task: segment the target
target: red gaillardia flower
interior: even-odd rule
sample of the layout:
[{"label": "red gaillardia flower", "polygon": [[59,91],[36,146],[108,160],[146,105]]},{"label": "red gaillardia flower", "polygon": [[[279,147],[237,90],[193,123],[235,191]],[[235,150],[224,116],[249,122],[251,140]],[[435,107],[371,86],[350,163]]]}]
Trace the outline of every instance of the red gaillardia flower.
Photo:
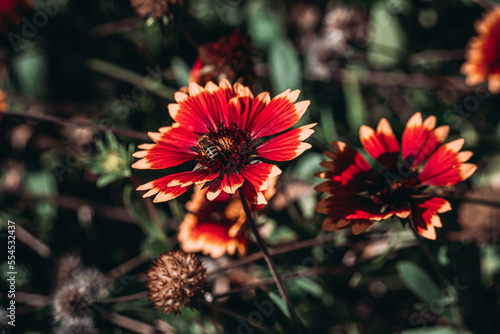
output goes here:
[{"label": "red gaillardia flower", "polygon": [[14,27],[19,26],[21,22],[22,16],[30,12],[35,8],[31,0],[0,0],[0,33],[7,33],[10,28]]},{"label": "red gaillardia flower", "polygon": [[[182,249],[188,252],[201,252],[205,255],[209,255],[213,258],[217,258],[225,254],[244,256],[247,250],[248,233],[247,218],[238,195],[230,196],[223,192],[214,201],[208,201],[206,197],[208,189],[197,185],[194,189],[192,199],[186,203],[186,208],[189,212],[185,216],[179,227],[178,239]],[[264,195],[267,200],[273,196],[276,190],[275,187],[276,177],[267,180],[268,188],[264,191]],[[262,209],[262,205],[252,205],[251,210],[256,211]]]},{"label": "red gaillardia flower", "polygon": [[476,21],[475,28],[478,34],[470,39],[466,48],[466,62],[462,65],[461,70],[462,74],[466,75],[466,84],[473,86],[488,80],[488,89],[493,93],[500,93],[500,7],[496,6],[490,11],[480,20]]},{"label": "red gaillardia flower", "polygon": [[[227,80],[223,79],[218,86],[210,81],[204,88],[194,83],[189,84],[189,95],[179,92],[175,93],[176,104],[169,104],[168,109],[175,122],[172,126],[160,128],[158,132],[147,133],[156,143],[139,145],[139,148],[145,150],[136,152],[133,156],[141,159],[131,166],[140,169],[161,169],[173,167],[189,161],[198,163],[193,170],[169,175],[140,186],[136,190],[149,190],[143,197],[155,196],[154,202],[168,201],[184,193],[194,184],[204,184],[208,186],[207,199],[214,200],[222,191],[232,195],[240,188],[245,198],[253,204],[263,204],[267,203],[262,192],[267,189],[267,179],[280,174],[281,170],[271,162],[291,160],[310,148],[310,144],[302,142],[314,132],[311,128],[316,124],[310,124],[285,132],[299,120],[305,112],[310,102],[306,101],[295,103],[299,94],[298,90],[292,91],[288,90],[271,99],[266,91],[254,98],[249,88],[237,83],[232,88]],[[264,137],[278,135],[266,141]]]},{"label": "red gaillardia flower", "polygon": [[198,48],[198,57],[193,65],[189,75],[189,79],[203,86],[210,81],[218,82],[220,79],[225,78],[232,82],[239,82],[247,86],[251,87],[254,79],[254,74],[252,56],[253,50],[251,37],[239,30],[235,30],[229,35],[224,35],[218,40],[214,42],[205,43]]},{"label": "red gaillardia flower", "polygon": [[328,180],[316,186],[317,191],[324,192],[333,195],[320,201],[315,208],[317,212],[329,215],[323,223],[323,230],[335,231],[352,225],[353,233],[359,234],[375,223],[396,215],[404,219],[409,217],[413,225],[420,234],[429,239],[436,239],[435,227],[442,227],[438,214],[451,210],[450,203],[441,198],[435,197],[425,191],[430,186],[451,186],[470,177],[478,166],[466,162],[472,156],[472,152],[466,151],[460,152],[464,142],[462,138],[442,145],[449,132],[449,126],[440,126],[436,128],[436,116],[430,116],[424,122],[420,113],[416,113],[409,119],[402,137],[402,162],[399,161],[400,146],[388,121],[384,117],[379,123],[376,131],[366,126],[360,127],[360,139],[365,150],[384,167],[378,171],[374,170],[356,149],[338,141],[331,143],[334,152],[324,152],[333,161],[325,161],[320,164],[328,170],[315,175]]}]

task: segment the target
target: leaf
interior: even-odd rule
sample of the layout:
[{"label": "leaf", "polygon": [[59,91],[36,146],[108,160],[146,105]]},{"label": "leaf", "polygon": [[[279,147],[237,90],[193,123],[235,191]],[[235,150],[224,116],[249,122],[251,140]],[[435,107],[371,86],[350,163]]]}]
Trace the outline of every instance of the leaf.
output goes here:
[{"label": "leaf", "polygon": [[411,329],[402,331],[401,334],[456,334],[465,333],[454,328],[441,326],[434,326],[436,327],[419,328]]},{"label": "leaf", "polygon": [[269,61],[270,79],[275,93],[280,93],[288,89],[298,89],[301,85],[301,69],[298,55],[293,45],[288,39],[281,38],[275,40],[271,45],[269,51]]},{"label": "leaf", "polygon": [[406,37],[397,16],[387,8],[384,2],[380,1],[372,7],[370,20],[371,24],[370,39],[367,52],[368,61],[375,66],[384,69],[395,66],[402,59],[406,45]]},{"label": "leaf", "polygon": [[172,66],[173,73],[176,81],[179,86],[188,86],[189,84],[189,77],[190,69],[189,67],[183,59],[179,57],[174,57],[171,64]]},{"label": "leaf", "polygon": [[357,133],[362,125],[366,123],[366,112],[364,102],[364,98],[361,92],[361,86],[356,82],[344,82],[342,85],[345,100],[347,109],[347,116],[346,114],[347,121],[352,132]]},{"label": "leaf", "polygon": [[440,290],[433,281],[421,267],[412,262],[408,261],[401,261],[397,263],[397,269],[399,276],[405,285],[418,297],[425,302],[429,302],[433,301],[440,300],[442,296]]},{"label": "leaf", "polygon": [[296,329],[291,321],[289,313],[285,304],[283,300],[276,294],[272,292],[267,292],[260,288],[255,289],[257,300],[254,304],[262,315],[268,317],[272,317],[276,323],[280,324],[283,328],[283,332],[288,333],[296,333],[298,329]]},{"label": "leaf", "polygon": [[266,47],[272,43],[283,34],[281,26],[278,24],[279,20],[273,13],[269,7],[262,1],[253,1],[249,3],[248,10],[248,21],[249,19],[248,27],[249,33],[252,37],[254,45],[257,47]]}]

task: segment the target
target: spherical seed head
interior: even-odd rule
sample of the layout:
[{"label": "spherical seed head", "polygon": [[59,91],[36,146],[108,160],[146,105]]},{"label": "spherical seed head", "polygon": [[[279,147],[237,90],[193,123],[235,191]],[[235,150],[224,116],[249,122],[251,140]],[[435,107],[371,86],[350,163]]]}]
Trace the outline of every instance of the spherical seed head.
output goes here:
[{"label": "spherical seed head", "polygon": [[85,268],[76,274],[72,279],[61,286],[53,296],[52,307],[54,318],[56,320],[72,320],[86,318],[92,316],[92,306],[104,292],[106,288],[106,282],[105,277],[101,272],[94,268]]},{"label": "spherical seed head", "polygon": [[72,280],[77,274],[83,270],[84,266],[79,256],[71,255],[66,255],[58,260],[56,268],[56,282],[58,286],[60,286],[67,282]]},{"label": "spherical seed head", "polygon": [[148,278],[146,284],[149,300],[153,302],[155,309],[159,309],[163,308],[164,313],[168,314],[172,312],[178,316],[181,312],[181,306],[189,307],[191,300],[195,295],[203,293],[207,275],[206,269],[197,255],[179,250],[162,254],[155,260],[153,265],[146,274]]}]

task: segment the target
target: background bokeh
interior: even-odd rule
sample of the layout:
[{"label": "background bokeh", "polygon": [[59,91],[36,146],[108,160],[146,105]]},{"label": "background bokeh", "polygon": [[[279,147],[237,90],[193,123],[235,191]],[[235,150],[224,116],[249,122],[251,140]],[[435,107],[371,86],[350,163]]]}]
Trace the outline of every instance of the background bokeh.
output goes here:
[{"label": "background bokeh", "polygon": [[[325,242],[274,256],[282,274],[309,271],[307,276],[287,280],[286,285],[299,315],[310,333],[466,333],[498,333],[500,305],[500,248],[500,211],[498,202],[500,191],[500,98],[488,92],[485,86],[467,87],[460,73],[466,43],[475,34],[474,23],[485,10],[471,0],[286,1],[254,0],[173,0],[162,17],[139,17],[128,0],[40,0],[20,6],[14,14],[0,0],[0,88],[5,92],[9,111],[0,119],[0,256],[1,290],[7,292],[7,220],[16,221],[17,312],[16,333],[65,332],[56,324],[50,305],[57,290],[58,259],[68,254],[79,255],[86,266],[95,268],[113,279],[105,297],[92,309],[96,329],[103,333],[159,332],[180,333],[261,333],[291,332],[275,287],[233,294],[219,302],[223,310],[201,304],[178,317],[157,312],[144,296],[127,300],[112,300],[144,291],[144,272],[161,252],[178,247],[176,235],[190,192],[173,201],[155,205],[156,218],[134,189],[166,172],[131,170],[136,145],[149,141],[145,133],[172,124],[167,108],[178,88],[188,85],[190,70],[198,56],[198,47],[239,30],[253,40],[244,54],[254,62],[251,77],[254,95],[267,90],[274,96],[288,88],[301,89],[300,99],[312,102],[301,124],[318,123],[309,141],[314,147],[295,160],[279,165],[284,172],[278,183],[276,199],[258,217],[271,249],[323,236]],[[311,189],[320,180],[313,177],[331,140],[341,140],[359,148],[358,128],[364,124],[374,127],[382,116],[388,119],[399,139],[409,117],[417,111],[437,117],[438,125],[451,125],[449,140],[463,137],[479,168],[470,181],[442,190],[452,203],[454,210],[441,216],[443,223],[436,241],[425,241],[443,273],[444,281],[434,271],[410,230],[396,220],[377,224],[361,235],[355,237],[350,230],[328,233],[320,231],[323,218],[313,210],[321,196]],[[271,277],[262,258],[243,267],[242,272],[259,280]],[[256,306],[270,297],[277,309],[271,315],[255,316]],[[236,256],[206,260],[209,267],[236,260]],[[221,274],[210,283],[230,286],[230,280]],[[258,251],[256,244],[249,243],[248,255]],[[1,304],[8,306],[7,294],[0,293]],[[242,321],[253,316],[259,327]]]}]

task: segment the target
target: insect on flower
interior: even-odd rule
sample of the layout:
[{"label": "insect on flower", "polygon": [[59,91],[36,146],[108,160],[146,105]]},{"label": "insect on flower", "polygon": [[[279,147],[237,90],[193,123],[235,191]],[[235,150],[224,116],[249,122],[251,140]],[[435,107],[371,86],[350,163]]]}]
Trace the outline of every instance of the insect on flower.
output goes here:
[{"label": "insect on flower", "polygon": [[416,113],[409,119],[402,137],[402,162],[399,161],[400,146],[388,121],[384,117],[379,123],[376,131],[369,127],[363,125],[360,130],[360,139],[365,150],[384,167],[380,170],[374,170],[356,149],[338,141],[331,144],[334,152],[326,151],[325,155],[333,160],[320,163],[328,170],[315,174],[326,181],[316,186],[316,190],[332,195],[318,202],[315,211],[328,215],[323,224],[323,230],[333,231],[352,226],[353,234],[359,234],[375,223],[395,216],[405,219],[409,217],[416,230],[423,236],[429,239],[436,239],[435,227],[442,227],[441,220],[437,214],[451,210],[451,203],[441,198],[435,197],[427,191],[429,186],[451,186],[468,178],[475,172],[477,165],[466,163],[472,155],[470,151],[460,151],[464,143],[464,139],[458,139],[446,144],[442,145],[449,132],[449,126],[436,127],[436,116],[430,116],[424,122],[420,113]]},{"label": "insect on flower", "polygon": [[193,82],[189,84],[189,95],[181,92],[175,94],[176,104],[170,104],[168,108],[171,116],[175,122],[172,126],[160,128],[158,133],[147,133],[156,143],[139,145],[142,151],[136,152],[132,156],[142,158],[131,166],[140,169],[161,169],[174,167],[192,160],[196,165],[193,170],[169,175],[140,186],[136,190],[148,190],[144,197],[155,195],[154,202],[167,201],[177,197],[188,190],[192,185],[200,184],[208,187],[207,198],[212,201],[222,192],[232,195],[239,189],[252,204],[267,204],[263,191],[268,188],[267,179],[279,175],[282,171],[272,162],[291,160],[310,148],[310,144],[302,142],[314,132],[311,128],[316,124],[310,124],[288,131],[290,127],[296,124],[305,112],[310,102],[306,101],[296,102],[300,92],[288,90],[271,99],[266,91],[254,97],[249,88],[237,83],[232,87],[227,79],[222,79],[218,87],[210,81],[204,88]]}]

